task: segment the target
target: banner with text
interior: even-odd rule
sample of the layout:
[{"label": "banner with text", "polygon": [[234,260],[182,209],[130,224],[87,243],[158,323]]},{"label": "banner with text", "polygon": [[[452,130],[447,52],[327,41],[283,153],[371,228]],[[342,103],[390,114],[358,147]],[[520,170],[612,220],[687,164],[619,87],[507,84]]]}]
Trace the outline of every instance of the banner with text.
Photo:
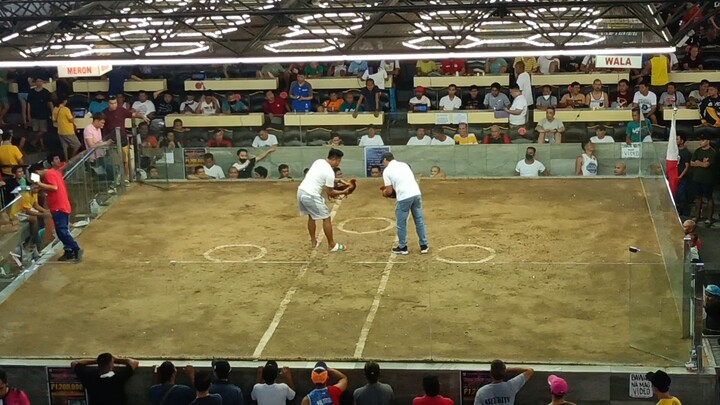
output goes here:
[{"label": "banner with text", "polygon": [[183,148],[184,156],[185,176],[192,174],[195,174],[195,167],[204,165],[204,156],[206,152],[206,148],[202,147],[195,147],[193,148]]},{"label": "banner with text", "polygon": [[382,155],[387,152],[391,152],[391,148],[388,146],[377,146],[373,147],[365,147],[364,151],[366,174],[367,177],[372,177],[372,166],[379,166],[381,173],[384,168],[382,162]]},{"label": "banner with text", "polygon": [[112,65],[95,65],[80,64],[76,65],[58,66],[58,77],[99,77],[107,73],[112,69]]},{"label": "banner with text", "polygon": [[628,69],[635,68],[633,69],[642,68],[642,56],[638,55],[634,56],[610,55],[597,55],[596,58],[596,62],[595,66],[599,68]]},{"label": "banner with text", "polygon": [[82,384],[75,374],[73,369],[68,367],[47,367],[48,389],[50,401],[50,405],[87,405],[86,393]]}]

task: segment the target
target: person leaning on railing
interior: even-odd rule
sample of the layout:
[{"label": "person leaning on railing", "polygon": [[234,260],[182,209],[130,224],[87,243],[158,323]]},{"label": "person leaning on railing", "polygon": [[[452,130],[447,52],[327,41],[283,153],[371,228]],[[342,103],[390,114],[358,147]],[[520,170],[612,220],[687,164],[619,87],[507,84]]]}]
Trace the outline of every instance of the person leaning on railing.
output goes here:
[{"label": "person leaning on railing", "polygon": [[9,388],[7,374],[4,370],[0,369],[0,402],[4,405],[30,405],[30,402],[25,392],[16,388]]}]

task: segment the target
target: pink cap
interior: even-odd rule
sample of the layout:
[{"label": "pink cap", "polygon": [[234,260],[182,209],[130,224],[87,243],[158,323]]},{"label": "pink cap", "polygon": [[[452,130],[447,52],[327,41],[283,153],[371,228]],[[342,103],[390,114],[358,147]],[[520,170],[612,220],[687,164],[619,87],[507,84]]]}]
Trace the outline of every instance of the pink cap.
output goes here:
[{"label": "pink cap", "polygon": [[564,396],[568,391],[568,386],[567,381],[555,375],[550,375],[548,378],[548,384],[550,385],[551,393],[557,396]]}]

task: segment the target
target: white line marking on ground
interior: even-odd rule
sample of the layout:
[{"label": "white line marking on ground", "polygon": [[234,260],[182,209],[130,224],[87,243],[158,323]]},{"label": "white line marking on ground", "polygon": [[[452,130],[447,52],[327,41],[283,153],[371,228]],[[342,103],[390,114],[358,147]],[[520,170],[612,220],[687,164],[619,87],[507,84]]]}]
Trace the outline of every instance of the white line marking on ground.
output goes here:
[{"label": "white line marking on ground", "polygon": [[386,263],[381,279],[374,297],[371,307],[361,331],[360,336],[356,344],[356,348],[354,354],[354,358],[361,358],[364,351],[365,345],[373,322],[379,308],[380,302],[386,288],[389,279],[396,255],[395,253],[391,253],[389,259]]},{"label": "white line marking on ground", "polygon": [[[203,255],[208,261],[216,263],[238,263],[254,261],[263,258],[267,253],[267,249],[261,246],[256,245],[252,244],[229,244],[217,246],[206,251]],[[234,247],[249,247],[258,249],[259,251],[257,255],[253,257],[247,259],[241,260],[229,260],[215,259],[212,255],[215,251]]]},{"label": "white line marking on ground", "polygon": [[[245,260],[229,261],[219,261],[211,262],[204,260],[170,260],[169,264],[173,265],[178,264],[202,264],[211,265],[234,264],[250,264],[248,265],[257,264],[306,264],[310,262],[306,261],[249,261]],[[151,263],[149,262],[141,262],[144,263]]]},{"label": "white line marking on ground", "polygon": [[[455,245],[449,245],[438,249],[436,254],[435,259],[442,262],[450,264],[475,264],[484,263],[489,261],[493,259],[496,255],[496,251],[492,248],[480,245],[474,244],[459,244]],[[469,247],[477,248],[485,250],[489,253],[488,257],[478,260],[455,260],[443,258],[438,255],[442,251],[452,248],[467,248]]]},{"label": "white line marking on ground", "polygon": [[[359,261],[357,262],[352,262],[355,264],[387,264],[387,261]],[[405,264],[409,262],[397,262],[396,260],[395,264]]]},{"label": "white line marking on ground", "polygon": [[[308,270],[311,262],[317,257],[318,250],[325,233],[321,230],[317,240],[319,246],[311,250],[310,257],[310,261],[305,263],[296,277],[293,285],[289,288],[281,302],[270,324],[261,338],[253,354],[253,358],[258,359],[260,358],[265,348],[274,334],[295,294],[298,289],[297,282],[304,277]],[[334,219],[343,200],[336,200],[330,212],[330,218]]]},{"label": "white line marking on ground", "polygon": [[[355,218],[350,218],[343,221],[338,224],[338,229],[341,231],[352,234],[371,234],[384,232],[391,229],[395,226],[395,221],[389,218],[383,217],[353,217]],[[378,220],[387,221],[389,225],[384,228],[376,230],[366,231],[354,231],[345,229],[345,226],[348,222],[357,220]]]}]

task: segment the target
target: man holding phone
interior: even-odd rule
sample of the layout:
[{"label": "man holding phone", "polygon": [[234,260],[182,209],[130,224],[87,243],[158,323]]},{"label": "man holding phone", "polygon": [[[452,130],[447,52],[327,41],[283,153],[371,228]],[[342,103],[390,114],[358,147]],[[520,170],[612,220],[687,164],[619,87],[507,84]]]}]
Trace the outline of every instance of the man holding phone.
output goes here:
[{"label": "man holding phone", "polygon": [[[70,162],[67,163],[63,162],[63,157],[59,154],[55,153],[49,155],[47,161],[51,166],[48,170],[41,164],[36,164],[30,167],[31,180],[41,188],[46,191],[47,197],[47,204],[52,216],[57,235],[64,247],[64,254],[57,261],[71,261],[80,262],[82,259],[83,251],[79,246],[72,236],[69,229],[69,222],[71,211],[71,207],[66,186],[63,177],[63,172],[66,167],[71,167]],[[78,155],[72,160],[77,160],[82,155]]]}]

